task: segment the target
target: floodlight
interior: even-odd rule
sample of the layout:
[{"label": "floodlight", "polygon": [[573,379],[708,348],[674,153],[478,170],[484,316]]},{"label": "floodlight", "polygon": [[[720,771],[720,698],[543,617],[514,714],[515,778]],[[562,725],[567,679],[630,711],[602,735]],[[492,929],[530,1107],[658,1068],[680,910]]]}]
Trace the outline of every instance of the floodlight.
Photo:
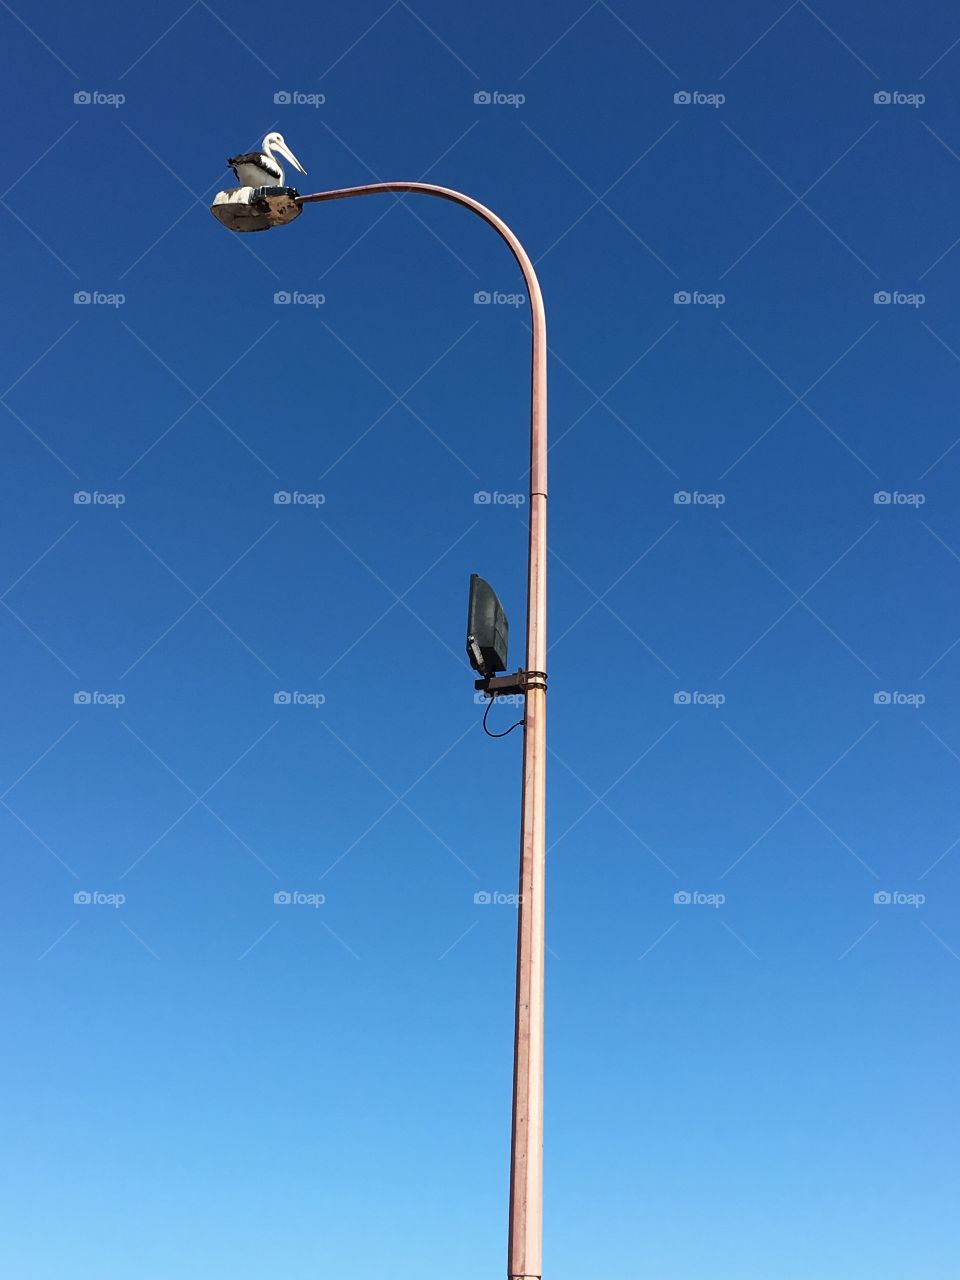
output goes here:
[{"label": "floodlight", "polygon": [[508,631],[508,621],[502,606],[493,588],[475,572],[470,578],[466,644],[467,653],[472,666],[482,677],[489,677],[507,669]]}]

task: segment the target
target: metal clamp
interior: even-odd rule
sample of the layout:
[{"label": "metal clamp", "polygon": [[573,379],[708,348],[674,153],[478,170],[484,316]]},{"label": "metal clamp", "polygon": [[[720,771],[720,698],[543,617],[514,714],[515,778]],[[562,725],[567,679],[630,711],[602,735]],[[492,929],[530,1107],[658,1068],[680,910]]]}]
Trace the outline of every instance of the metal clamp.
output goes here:
[{"label": "metal clamp", "polygon": [[545,672],[520,670],[510,675],[485,677],[475,682],[475,688],[483,692],[492,699],[498,696],[525,694],[531,689],[547,690],[547,676]]}]

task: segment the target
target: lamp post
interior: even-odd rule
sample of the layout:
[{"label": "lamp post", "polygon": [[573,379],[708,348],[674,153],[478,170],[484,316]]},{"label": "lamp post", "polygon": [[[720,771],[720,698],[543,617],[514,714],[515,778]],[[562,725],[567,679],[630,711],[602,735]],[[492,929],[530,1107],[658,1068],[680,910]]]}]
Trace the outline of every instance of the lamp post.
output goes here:
[{"label": "lamp post", "polygon": [[266,188],[256,205],[262,221],[243,223],[244,210],[235,206],[236,220],[230,218],[231,205],[213,205],[213,212],[233,230],[265,229],[299,217],[304,205],[368,195],[413,193],[437,197],[461,205],[489,224],[505,241],[521,269],[527,288],[532,320],[530,464],[526,657],[522,683],[524,699],[520,860],[508,1254],[508,1280],[539,1280],[542,1274],[542,1172],[545,870],[546,663],[547,345],[543,299],[533,264],[517,237],[503,221],[481,203],[453,189],[419,182],[387,182],[337,189],[301,197],[288,189]]}]

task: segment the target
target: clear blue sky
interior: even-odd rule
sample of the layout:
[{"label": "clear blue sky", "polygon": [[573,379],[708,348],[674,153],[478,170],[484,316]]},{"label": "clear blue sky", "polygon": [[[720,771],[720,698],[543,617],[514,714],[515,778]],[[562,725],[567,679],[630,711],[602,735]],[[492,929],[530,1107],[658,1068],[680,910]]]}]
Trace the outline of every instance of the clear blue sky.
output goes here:
[{"label": "clear blue sky", "polygon": [[[473,495],[523,493],[528,371],[524,308],[474,295],[517,293],[522,282],[498,238],[453,205],[390,198],[311,208],[290,228],[244,239],[221,230],[205,209],[232,155],[278,127],[310,172],[301,189],[420,177],[466,190],[506,217],[536,257],[550,317],[552,438],[546,1276],[605,1274],[681,1280],[937,1280],[956,1271],[958,895],[960,477],[960,21],[953,5],[712,3],[334,4],[12,4],[0,7],[6,64],[2,502],[2,751],[3,1271],[18,1280],[310,1280],[319,1275],[487,1278],[504,1272],[515,908],[473,898],[515,892],[520,738],[485,739],[462,646],[468,573],[478,570],[499,588],[523,659],[524,511]],[[276,505],[277,490],[325,498]]]}]

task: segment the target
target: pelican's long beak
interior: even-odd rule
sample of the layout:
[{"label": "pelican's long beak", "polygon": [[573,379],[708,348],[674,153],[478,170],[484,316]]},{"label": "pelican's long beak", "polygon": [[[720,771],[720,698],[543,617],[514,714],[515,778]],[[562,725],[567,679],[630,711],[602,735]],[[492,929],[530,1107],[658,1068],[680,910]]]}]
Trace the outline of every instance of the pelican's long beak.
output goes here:
[{"label": "pelican's long beak", "polygon": [[274,150],[280,153],[300,172],[306,176],[307,172],[294,155],[285,142],[278,142],[274,144]]}]

